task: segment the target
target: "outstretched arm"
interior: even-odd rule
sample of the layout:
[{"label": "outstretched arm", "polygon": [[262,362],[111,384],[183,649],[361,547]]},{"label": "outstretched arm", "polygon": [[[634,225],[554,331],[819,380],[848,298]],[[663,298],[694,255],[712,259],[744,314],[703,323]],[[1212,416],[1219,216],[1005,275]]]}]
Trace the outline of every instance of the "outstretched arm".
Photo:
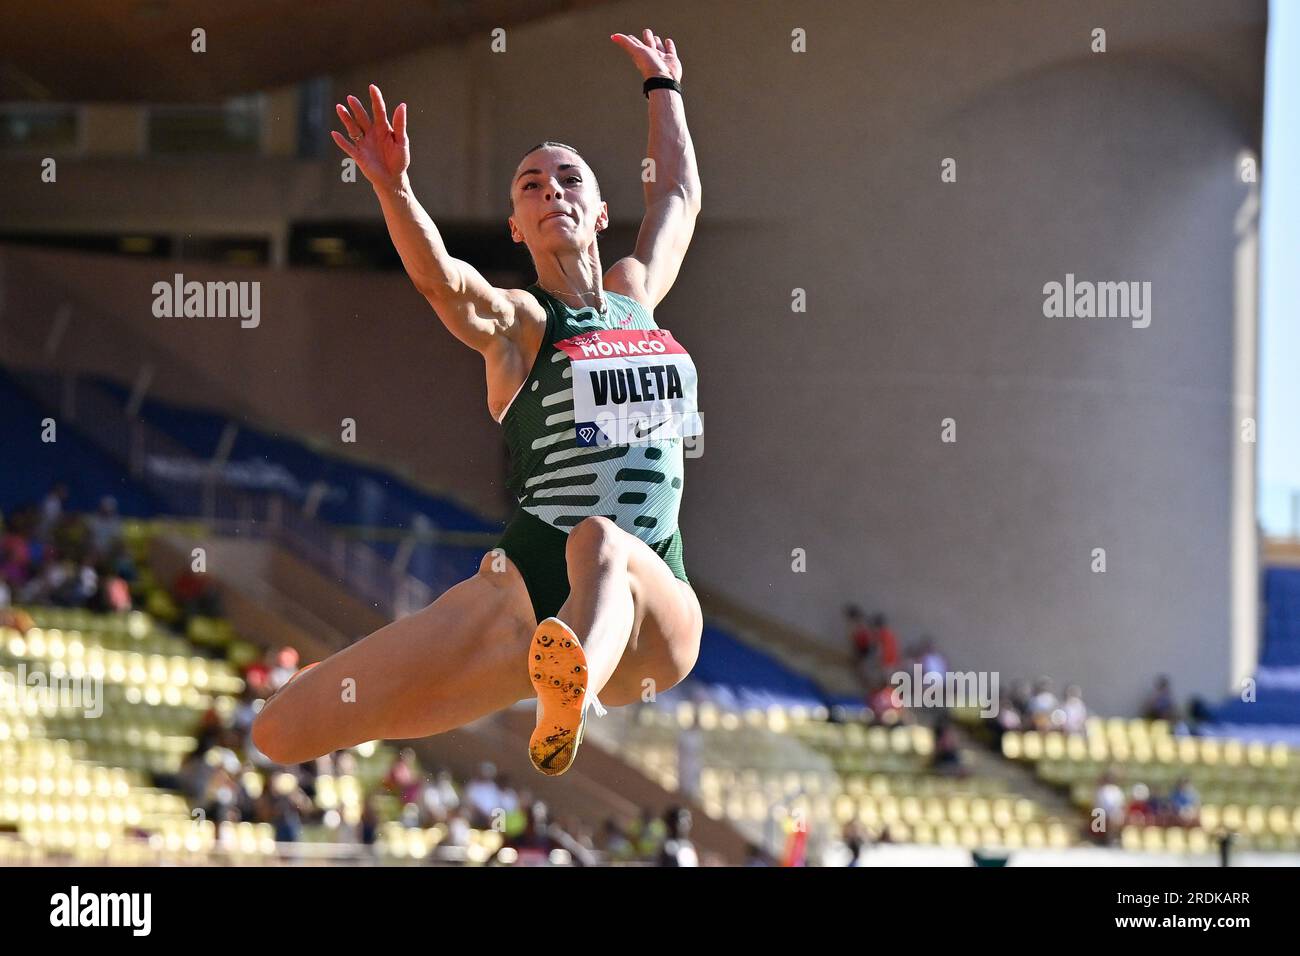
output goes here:
[{"label": "outstretched arm", "polygon": [[391,238],[410,279],[429,302],[451,333],[471,347],[481,352],[514,324],[514,307],[502,291],[490,285],[472,265],[450,255],[434,223],[414,196],[407,173],[410,158],[406,124],[406,103],[398,105],[390,125],[380,89],[370,84],[373,120],[355,96],[347,97],[351,112],[341,104],[335,107],[348,133],[348,138],[332,130],[335,143],[355,161],[377,194]]},{"label": "outstretched arm", "polygon": [[[636,291],[635,297],[652,308],[666,296],[677,276],[694,231],[695,222],[701,207],[701,188],[694,151],[686,122],[682,96],[672,89],[656,89],[649,92],[649,136],[647,155],[653,161],[654,179],[644,184],[646,210],[633,254],[611,266],[605,284],[613,278],[615,290],[621,285]],[[641,39],[625,34],[615,34],[610,38],[628,53],[643,78],[665,76],[680,81],[683,70],[672,39],[662,39],[646,28]]]}]

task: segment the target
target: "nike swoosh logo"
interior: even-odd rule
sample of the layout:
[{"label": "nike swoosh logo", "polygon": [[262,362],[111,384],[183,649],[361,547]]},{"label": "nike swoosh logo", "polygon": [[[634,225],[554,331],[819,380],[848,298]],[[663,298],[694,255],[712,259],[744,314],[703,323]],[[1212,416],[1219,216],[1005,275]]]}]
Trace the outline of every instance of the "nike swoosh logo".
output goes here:
[{"label": "nike swoosh logo", "polygon": [[635,432],[635,437],[639,438],[647,436],[669,421],[669,419],[664,419],[649,429],[643,430],[642,427],[642,423],[638,423]]},{"label": "nike swoosh logo", "polygon": [[545,768],[550,768],[556,758],[565,750],[568,745],[566,744],[558,748],[550,754],[541,762],[541,766]]}]

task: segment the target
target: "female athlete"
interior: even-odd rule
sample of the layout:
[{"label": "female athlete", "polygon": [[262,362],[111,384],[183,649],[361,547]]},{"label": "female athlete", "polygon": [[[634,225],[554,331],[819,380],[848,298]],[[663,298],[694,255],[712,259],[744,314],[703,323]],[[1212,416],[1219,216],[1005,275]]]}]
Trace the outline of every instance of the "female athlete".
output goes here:
[{"label": "female athlete", "polygon": [[679,87],[682,69],[674,44],[646,30],[641,37],[612,35],[643,77],[650,124],[644,215],[633,253],[603,271],[597,238],[610,221],[595,175],[575,149],[549,141],[527,151],[511,179],[509,232],[531,255],[538,280],[524,289],[493,288],[473,266],[452,256],[410,187],[406,103],[397,106],[390,123],[380,89],[370,85],[371,115],[353,95],[336,109],[347,134],[332,137],[371,182],[408,275],[450,332],[485,358],[488,409],[505,431],[518,510],[474,576],[450,588],[432,604],[299,671],[264,707],[253,724],[253,742],[271,759],[289,765],[373,739],[416,738],[451,730],[527,698],[537,697],[537,725],[529,745],[532,762],[541,773],[559,775],[573,765],[589,708],[626,705],[672,687],[690,673],[698,654],[702,625],[700,605],[685,573],[678,517],[683,481],[683,439],[700,434],[694,365],[682,346],[653,320],[653,312],[675,281],[700,209],[701,189]]}]

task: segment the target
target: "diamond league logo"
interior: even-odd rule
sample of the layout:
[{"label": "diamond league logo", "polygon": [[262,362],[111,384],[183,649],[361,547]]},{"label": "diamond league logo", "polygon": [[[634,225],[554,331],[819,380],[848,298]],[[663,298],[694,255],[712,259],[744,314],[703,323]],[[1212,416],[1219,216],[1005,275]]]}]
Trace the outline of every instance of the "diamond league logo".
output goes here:
[{"label": "diamond league logo", "polygon": [[577,434],[581,445],[591,445],[597,432],[595,425],[590,423],[585,423],[577,428]]}]

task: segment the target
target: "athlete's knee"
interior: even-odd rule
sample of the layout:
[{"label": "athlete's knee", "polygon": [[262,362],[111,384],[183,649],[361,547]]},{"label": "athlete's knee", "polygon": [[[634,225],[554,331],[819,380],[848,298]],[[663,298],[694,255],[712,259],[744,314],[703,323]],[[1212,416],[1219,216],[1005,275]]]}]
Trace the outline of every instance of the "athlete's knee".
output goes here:
[{"label": "athlete's knee", "polygon": [[270,760],[279,764],[289,764],[301,761],[294,749],[293,721],[286,719],[283,697],[266,701],[254,720],[251,729],[251,738],[255,747]]},{"label": "athlete's knee", "polygon": [[480,563],[477,576],[484,579],[496,590],[491,592],[493,605],[505,632],[512,636],[522,633],[525,649],[537,624],[535,619],[526,583],[519,569],[506,555],[502,549],[498,548],[486,553]]},{"label": "athlete's knee", "polygon": [[566,556],[570,559],[589,561],[614,562],[626,559],[628,550],[625,533],[611,520],[603,516],[591,516],[580,521],[569,533],[566,545]]},{"label": "athlete's knee", "polygon": [[516,567],[502,548],[498,547],[486,552],[481,560],[478,571],[478,575],[498,584],[506,583],[508,579],[519,573]]},{"label": "athlete's knee", "polygon": [[294,713],[298,708],[297,682],[299,677],[307,671],[317,666],[317,662],[302,668],[264,702],[250,729],[250,736],[255,747],[275,763],[290,764],[309,759],[314,755],[302,755],[299,729],[310,724],[303,720],[303,715]]}]

